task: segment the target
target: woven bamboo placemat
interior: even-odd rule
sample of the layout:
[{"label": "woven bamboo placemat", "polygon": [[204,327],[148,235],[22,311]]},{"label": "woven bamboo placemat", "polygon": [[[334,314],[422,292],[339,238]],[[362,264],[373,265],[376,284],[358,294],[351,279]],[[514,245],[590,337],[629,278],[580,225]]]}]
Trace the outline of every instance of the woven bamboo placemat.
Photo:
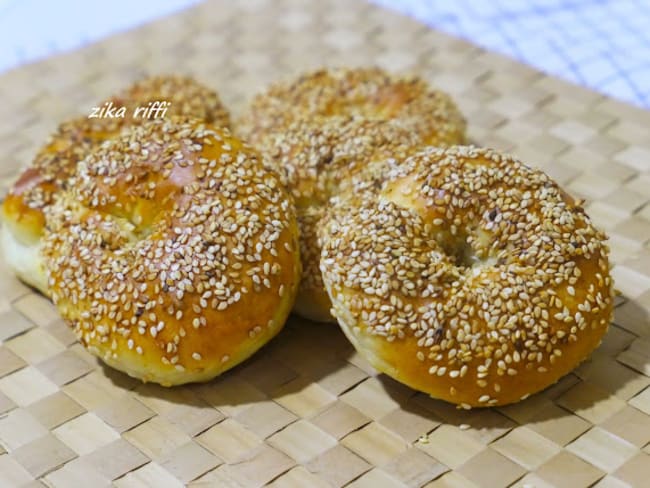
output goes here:
[{"label": "woven bamboo placemat", "polygon": [[454,95],[468,117],[474,141],[511,151],[530,164],[542,167],[570,191],[586,199],[591,217],[610,234],[616,284],[621,291],[614,323],[604,341],[590,360],[548,390],[514,406],[465,412],[415,392],[375,372],[354,351],[337,328],[291,319],[282,334],[252,359],[211,383],[170,389],[144,384],[104,367],[82,349],[46,299],[20,283],[0,264],[0,486],[174,486],[187,483],[199,486],[498,486],[648,486],[650,475],[650,196],[650,114],[544,75],[525,66],[434,31],[411,20],[359,1],[226,0],[208,3],[75,52],[15,70],[0,77],[0,177],[3,189],[61,118],[90,111],[91,104],[146,73],[177,72],[191,74],[217,89],[235,113],[252,94],[274,79],[321,65],[380,65],[392,70],[413,70]]}]

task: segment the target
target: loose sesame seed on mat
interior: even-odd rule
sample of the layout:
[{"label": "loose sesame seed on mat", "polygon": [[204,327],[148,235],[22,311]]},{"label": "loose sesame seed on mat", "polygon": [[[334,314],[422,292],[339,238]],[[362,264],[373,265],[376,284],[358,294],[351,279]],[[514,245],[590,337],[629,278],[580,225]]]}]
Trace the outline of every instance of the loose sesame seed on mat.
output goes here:
[{"label": "loose sesame seed on mat", "polygon": [[[48,486],[181,486],[195,482],[197,486],[567,486],[645,486],[650,478],[650,168],[650,113],[545,75],[512,60],[432,30],[408,18],[370,4],[338,0],[229,2],[212,1],[76,51],[16,69],[0,76],[0,123],[1,185],[3,193],[61,120],[90,111],[91,105],[145,74],[176,72],[193,76],[215,90],[236,118],[253,95],[271,83],[322,66],[356,66],[374,64],[395,72],[413,72],[452,95],[467,119],[470,141],[509,153],[549,174],[564,190],[582,200],[591,220],[608,234],[616,289],[615,317],[603,342],[590,359],[550,388],[510,406],[467,410],[430,398],[378,373],[358,355],[337,327],[325,327],[292,317],[279,335],[251,359],[209,383],[167,389],[140,382],[100,364],[79,345],[46,298],[20,283],[0,262],[0,486],[21,486],[37,480]],[[445,371],[441,375],[463,375],[460,369]]]}]

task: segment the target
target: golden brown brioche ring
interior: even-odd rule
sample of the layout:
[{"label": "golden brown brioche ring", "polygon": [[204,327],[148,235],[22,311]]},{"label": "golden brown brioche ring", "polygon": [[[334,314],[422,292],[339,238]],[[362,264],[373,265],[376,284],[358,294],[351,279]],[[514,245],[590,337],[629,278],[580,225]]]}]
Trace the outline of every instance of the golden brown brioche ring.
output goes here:
[{"label": "golden brown brioche ring", "polygon": [[238,124],[240,133],[263,152],[269,156],[296,200],[301,237],[301,255],[303,262],[303,275],[294,311],[308,319],[326,322],[335,321],[330,313],[331,303],[324,289],[318,268],[320,252],[316,236],[319,219],[330,197],[350,188],[354,179],[371,167],[388,158],[404,158],[409,152],[423,144],[445,145],[463,143],[465,136],[465,121],[453,102],[446,94],[433,90],[420,78],[395,76],[375,68],[321,70],[303,75],[293,82],[273,85],[267,92],[256,97]]},{"label": "golden brown brioche ring", "polygon": [[397,119],[426,143],[433,145],[447,145],[463,141],[465,137],[465,121],[450,97],[441,91],[433,90],[425,81],[418,77],[393,75],[377,67],[365,68],[344,68],[322,69],[304,74],[292,81],[274,84],[265,92],[255,97],[249,108],[238,122],[236,129],[255,145],[270,132],[277,133],[285,129],[292,121],[317,116],[349,116],[385,120]]},{"label": "golden brown brioche ring", "polygon": [[612,315],[613,289],[609,271],[606,236],[594,227],[582,208],[543,172],[530,168],[513,158],[490,149],[456,146],[446,150],[429,148],[394,166],[381,188],[341,198],[324,219],[320,234],[322,247],[321,270],[338,322],[357,349],[375,368],[416,389],[465,407],[502,405],[515,402],[550,385],[570,371],[594,350],[607,330]]},{"label": "golden brown brioche ring", "polygon": [[142,380],[168,385],[208,380],[246,359],[281,330],[294,302],[300,274],[297,226],[292,201],[274,173],[265,168],[257,152],[230,135],[228,131],[196,121],[152,120],[123,130],[119,137],[108,141],[81,162],[67,189],[47,211],[48,224],[43,247],[50,294],[62,317],[70,324],[82,344],[111,366]]},{"label": "golden brown brioche ring", "polygon": [[405,158],[411,148],[416,146],[417,137],[395,122],[359,118],[321,117],[318,124],[302,120],[291,123],[287,130],[262,147],[268,148],[274,167],[280,175],[285,186],[291,190],[298,210],[298,222],[301,234],[300,247],[303,270],[298,296],[294,308],[295,312],[308,319],[323,322],[335,322],[330,312],[331,303],[324,288],[319,268],[320,252],[317,237],[317,231],[321,218],[331,196],[341,192],[350,191],[358,180],[365,181],[369,172],[376,171],[388,159],[394,156]]},{"label": "golden brown brioche ring", "polygon": [[108,100],[118,107],[123,106],[127,108],[125,118],[93,118],[81,117],[62,123],[18,179],[3,202],[1,215],[4,223],[0,239],[6,259],[20,278],[47,294],[46,283],[42,260],[39,254],[45,225],[44,209],[51,205],[56,197],[66,186],[67,178],[74,173],[77,163],[108,138],[116,136],[123,127],[142,122],[142,118],[133,119],[134,110],[140,106],[146,107],[149,102],[158,101],[172,102],[165,115],[185,115],[204,119],[217,125],[229,126],[229,118],[216,93],[190,78],[179,76],[154,76],[135,83],[119,95]]},{"label": "golden brown brioche ring", "polygon": [[177,75],[159,75],[145,78],[132,84],[125,91],[110,99],[114,105],[127,107],[127,113],[133,115],[138,107],[146,107],[149,102],[166,101],[170,104],[165,116],[181,115],[201,119],[220,127],[230,127],[230,116],[228,111],[222,103],[217,93],[196,81],[192,77]]}]

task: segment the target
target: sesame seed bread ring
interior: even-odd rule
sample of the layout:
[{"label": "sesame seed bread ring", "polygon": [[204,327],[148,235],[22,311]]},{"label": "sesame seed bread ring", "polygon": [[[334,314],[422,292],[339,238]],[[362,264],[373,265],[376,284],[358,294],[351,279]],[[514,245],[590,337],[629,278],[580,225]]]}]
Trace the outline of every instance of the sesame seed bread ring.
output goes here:
[{"label": "sesame seed bread ring", "polygon": [[331,303],[324,287],[319,269],[320,249],[317,238],[317,231],[321,218],[332,195],[351,190],[357,181],[366,179],[365,175],[380,166],[386,159],[397,156],[405,158],[410,148],[417,145],[417,137],[394,121],[371,120],[362,118],[320,117],[310,121],[297,121],[289,125],[286,132],[276,137],[265,146],[270,152],[265,152],[273,161],[273,166],[281,176],[283,183],[292,192],[298,212],[298,222],[301,234],[300,247],[303,272],[294,311],[304,317],[314,321],[335,322],[330,312]]},{"label": "sesame seed bread ring", "polygon": [[[121,93],[111,99],[116,106],[126,106],[128,114],[133,115],[138,107],[146,107],[149,102],[166,101],[170,104],[165,116],[187,116],[200,119],[220,127],[230,127],[230,116],[228,111],[222,103],[217,93],[188,76],[176,75],[158,75],[145,78],[134,83]],[[128,122],[133,123],[133,117]],[[149,118],[153,118],[153,113]]]},{"label": "sesame seed bread ring", "polygon": [[271,159],[296,201],[301,237],[301,256],[303,263],[303,275],[294,311],[304,317],[321,322],[335,322],[330,312],[331,303],[324,288],[318,266],[320,253],[316,233],[322,213],[331,197],[352,188],[354,178],[360,178],[370,167],[375,172],[377,164],[388,158],[402,159],[422,144],[445,145],[463,143],[465,138],[465,121],[453,102],[445,93],[434,90],[420,78],[395,76],[376,68],[345,69],[341,68],[308,73],[291,82],[273,85],[268,91],[255,98],[237,126],[242,135]]},{"label": "sesame seed bread ring", "polygon": [[496,151],[457,145],[446,150],[427,148],[391,168],[382,187],[340,198],[323,220],[319,235],[322,246],[321,271],[339,323],[356,348],[375,368],[412,387],[465,408],[500,405],[518,401],[556,382],[580,363],[599,345],[612,317],[613,293],[604,234],[595,228],[581,206],[546,175]]},{"label": "sesame seed bread ring", "polygon": [[62,317],[68,322],[83,345],[109,365],[139,379],[169,385],[208,380],[243,361],[279,332],[292,308],[300,276],[297,225],[293,205],[276,174],[266,168],[257,152],[222,130],[195,120],[154,120],[128,128],[87,156],[78,166],[68,188],[47,211],[48,224],[43,247],[51,297]]},{"label": "sesame seed bread ring", "polygon": [[18,179],[4,200],[0,214],[4,223],[0,232],[0,243],[7,262],[21,279],[47,294],[45,272],[40,252],[42,235],[46,224],[44,210],[52,204],[59,193],[65,189],[68,177],[74,173],[78,162],[107,139],[116,136],[123,127],[141,122],[143,118],[133,119],[136,107],[146,107],[149,102],[158,101],[172,102],[165,115],[185,115],[203,119],[216,125],[229,126],[229,116],[215,92],[187,77],[177,76],[154,76],[137,82],[118,95],[108,100],[117,107],[126,106],[125,118],[97,118],[79,117],[62,123]]},{"label": "sesame seed bread ring", "polygon": [[256,96],[237,124],[237,130],[253,145],[270,132],[282,132],[292,121],[317,116],[349,116],[384,120],[397,119],[427,143],[433,145],[449,145],[465,139],[465,121],[454,103],[448,95],[432,88],[420,77],[394,75],[376,67],[364,68],[342,68],[322,69],[304,74],[293,80],[274,84],[267,91]]}]

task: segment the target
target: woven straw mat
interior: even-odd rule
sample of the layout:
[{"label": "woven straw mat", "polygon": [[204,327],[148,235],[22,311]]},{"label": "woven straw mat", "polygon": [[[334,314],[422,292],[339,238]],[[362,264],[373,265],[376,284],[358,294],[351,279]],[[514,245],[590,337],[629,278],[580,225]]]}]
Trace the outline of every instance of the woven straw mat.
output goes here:
[{"label": "woven straw mat", "polygon": [[523,402],[503,408],[464,411],[414,391],[374,371],[352,348],[338,328],[291,318],[284,331],[255,357],[210,383],[167,389],[138,381],[102,366],[77,343],[47,299],[17,281],[1,262],[0,267],[0,486],[215,486],[333,487],[452,486],[618,487],[650,485],[650,153],[650,114],[550,77],[518,63],[430,29],[414,21],[362,1],[226,0],[207,3],[84,48],[0,75],[0,179],[3,193],[22,165],[27,164],[46,137],[64,117],[88,112],[92,104],[146,74],[173,72],[190,74],[216,89],[236,115],[250,96],[274,80],[322,65],[377,65],[396,71],[414,71],[454,96],[468,118],[471,138],[481,144],[510,151],[529,164],[542,168],[573,194],[586,199],[589,215],[609,233],[616,287],[621,291],[613,324],[602,345],[587,362],[553,386]]}]

